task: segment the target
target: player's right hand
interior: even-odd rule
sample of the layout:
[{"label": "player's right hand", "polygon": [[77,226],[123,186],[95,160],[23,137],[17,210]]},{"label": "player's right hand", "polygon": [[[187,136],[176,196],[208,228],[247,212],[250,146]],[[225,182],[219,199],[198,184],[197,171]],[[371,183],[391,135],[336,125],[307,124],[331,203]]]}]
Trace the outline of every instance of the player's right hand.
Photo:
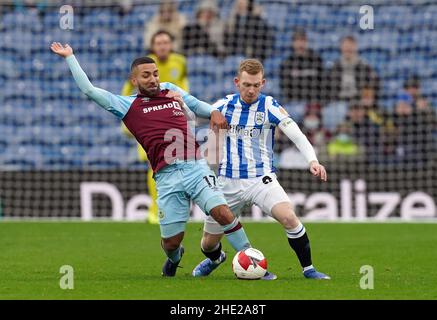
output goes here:
[{"label": "player's right hand", "polygon": [[53,42],[50,47],[52,51],[62,57],[66,58],[71,55],[73,54],[73,50],[67,43],[64,47],[61,43],[57,42]]},{"label": "player's right hand", "polygon": [[323,165],[322,165],[316,161],[312,161],[310,164],[310,171],[314,176],[319,177],[323,181],[327,181],[327,175],[326,170]]},{"label": "player's right hand", "polygon": [[221,129],[228,129],[228,124],[226,119],[219,110],[215,110],[211,112],[210,124],[210,128],[215,131],[217,130],[217,131]]}]

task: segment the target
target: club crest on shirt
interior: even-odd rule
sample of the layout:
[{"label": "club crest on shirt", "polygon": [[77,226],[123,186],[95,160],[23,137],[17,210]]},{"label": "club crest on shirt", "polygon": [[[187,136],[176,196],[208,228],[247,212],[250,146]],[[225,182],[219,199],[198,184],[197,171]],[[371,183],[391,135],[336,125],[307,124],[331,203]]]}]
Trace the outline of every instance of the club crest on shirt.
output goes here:
[{"label": "club crest on shirt", "polygon": [[159,210],[158,217],[161,221],[164,217],[165,216],[163,211]]},{"label": "club crest on shirt", "polygon": [[256,112],[255,115],[255,123],[258,125],[262,125],[264,122],[265,117],[265,113],[263,112]]}]

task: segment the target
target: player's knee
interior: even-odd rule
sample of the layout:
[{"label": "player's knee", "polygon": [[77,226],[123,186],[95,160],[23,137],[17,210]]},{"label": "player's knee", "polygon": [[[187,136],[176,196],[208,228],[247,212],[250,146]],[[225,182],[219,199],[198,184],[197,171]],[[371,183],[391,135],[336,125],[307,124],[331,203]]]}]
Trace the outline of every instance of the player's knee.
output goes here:
[{"label": "player's knee", "polygon": [[300,223],[299,219],[295,216],[285,216],[287,217],[283,217],[282,221],[279,222],[283,225],[283,227],[286,229],[292,229],[296,228],[299,224]]},{"label": "player's knee", "polygon": [[275,205],[272,209],[272,216],[286,229],[292,229],[298,226],[300,222],[293,209],[291,205],[291,203],[285,202]]},{"label": "player's knee", "polygon": [[220,205],[210,210],[210,214],[214,219],[216,221],[221,225],[226,225],[232,223],[232,222],[235,218],[231,211],[227,205]]}]

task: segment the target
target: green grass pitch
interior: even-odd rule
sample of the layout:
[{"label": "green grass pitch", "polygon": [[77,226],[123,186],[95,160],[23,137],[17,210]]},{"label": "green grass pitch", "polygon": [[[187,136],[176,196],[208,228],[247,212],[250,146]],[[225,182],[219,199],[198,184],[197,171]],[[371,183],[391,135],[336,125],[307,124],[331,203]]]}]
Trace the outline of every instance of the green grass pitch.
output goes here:
[{"label": "green grass pitch", "polygon": [[[276,223],[243,223],[254,248],[260,249],[268,259],[269,269],[278,275],[278,281],[249,281],[237,280],[231,270],[231,261],[234,253],[227,241],[223,241],[224,249],[228,255],[228,260],[207,278],[192,278],[191,273],[193,267],[204,258],[199,249],[203,225],[195,223],[188,224],[184,244],[186,251],[175,278],[162,278],[160,274],[165,257],[160,246],[158,226],[141,223],[109,223],[1,222],[0,227],[0,299],[186,299],[190,300],[211,299],[268,299],[283,300],[306,299],[437,299],[437,248],[437,224],[403,224],[397,223],[369,224],[305,223],[312,244],[313,260],[316,267],[332,277],[332,281],[319,281],[303,279],[297,258],[290,248],[280,225]],[[59,284],[62,275],[59,268],[64,265],[71,265],[74,270],[74,290],[61,290]],[[365,264],[374,268],[374,289],[364,290],[360,288],[360,268]]]}]

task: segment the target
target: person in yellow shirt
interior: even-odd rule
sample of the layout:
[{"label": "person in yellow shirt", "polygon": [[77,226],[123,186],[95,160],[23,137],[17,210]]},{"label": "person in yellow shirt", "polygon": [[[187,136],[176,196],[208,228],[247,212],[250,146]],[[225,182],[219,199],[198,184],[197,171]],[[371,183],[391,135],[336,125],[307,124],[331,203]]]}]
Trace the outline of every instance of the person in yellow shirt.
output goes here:
[{"label": "person in yellow shirt", "polygon": [[[173,52],[173,37],[168,31],[160,30],[153,35],[151,41],[151,52],[148,56],[155,60],[160,76],[160,82],[170,82],[178,86],[188,92],[189,90],[187,75],[186,59],[183,55]],[[147,173],[147,184],[150,195],[152,199],[152,204],[149,209],[149,213],[147,221],[152,224],[158,224],[159,220],[158,217],[157,192],[155,182],[153,178],[153,171],[150,166]],[[134,88],[130,80],[127,80],[123,87],[121,95],[126,96],[134,94]],[[141,145],[137,143],[139,161],[148,161],[147,155]],[[124,124],[122,124],[122,129],[125,134],[133,138],[131,134]]]},{"label": "person in yellow shirt", "polygon": [[[159,30],[151,37],[151,53],[147,55],[155,60],[160,76],[160,82],[170,82],[181,88],[185,91],[189,92],[189,88],[187,74],[187,65],[185,56],[182,55],[173,51],[173,36],[168,32],[164,30]],[[129,79],[124,83],[123,93],[133,93],[134,88]]]}]

